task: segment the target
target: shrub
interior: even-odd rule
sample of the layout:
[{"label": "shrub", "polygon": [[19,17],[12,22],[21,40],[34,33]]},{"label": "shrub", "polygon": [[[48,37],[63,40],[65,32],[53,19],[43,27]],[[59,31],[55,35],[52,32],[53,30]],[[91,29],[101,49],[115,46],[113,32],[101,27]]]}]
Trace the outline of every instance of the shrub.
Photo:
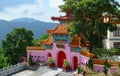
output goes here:
[{"label": "shrub", "polygon": [[69,66],[69,62],[65,59],[63,65],[64,66]]},{"label": "shrub", "polygon": [[54,62],[52,58],[50,56],[48,59],[48,63],[50,64],[54,64]]},{"label": "shrub", "polygon": [[30,55],[28,63],[30,64],[28,65],[34,65],[34,63],[32,59],[32,56]]},{"label": "shrub", "polygon": [[93,68],[93,60],[94,59],[90,58],[87,64],[87,65],[89,68]]},{"label": "shrub", "polygon": [[77,73],[80,74],[82,71],[82,69],[80,65],[78,65],[76,71],[77,69]]},{"label": "shrub", "polygon": [[103,66],[104,70],[104,74],[107,75],[108,71],[108,69],[110,66],[107,60],[107,58],[104,63],[104,68]]}]

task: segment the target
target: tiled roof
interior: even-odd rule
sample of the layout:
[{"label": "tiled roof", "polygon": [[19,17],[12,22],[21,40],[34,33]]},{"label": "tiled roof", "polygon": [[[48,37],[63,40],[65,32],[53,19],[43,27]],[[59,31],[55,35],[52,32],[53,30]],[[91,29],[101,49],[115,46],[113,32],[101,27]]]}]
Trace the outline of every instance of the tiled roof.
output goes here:
[{"label": "tiled roof", "polygon": [[114,24],[120,24],[120,22],[114,21],[109,21],[109,23]]},{"label": "tiled roof", "polygon": [[44,47],[34,46],[27,46],[26,48],[27,52],[29,50],[36,50],[45,51],[45,48]]},{"label": "tiled roof", "polygon": [[96,59],[94,59],[93,61],[93,65],[94,64],[104,65],[104,60]]},{"label": "tiled roof", "polygon": [[71,47],[81,47],[79,46],[84,47],[88,47],[89,45],[89,43],[84,41],[82,37],[81,36],[79,37],[73,37],[72,40],[69,45]]},{"label": "tiled roof", "polygon": [[41,44],[51,45],[53,43],[52,36],[49,36],[48,39],[40,41],[40,45]]},{"label": "tiled roof", "polygon": [[81,51],[80,54],[87,57],[92,58],[96,57],[95,56],[95,55],[87,51]]},{"label": "tiled roof", "polygon": [[69,45],[71,47],[80,47],[81,43],[80,40],[82,39],[79,37],[73,37],[72,40]]},{"label": "tiled roof", "polygon": [[[105,60],[95,59],[93,59],[93,64],[104,65]],[[113,60],[108,60],[108,64],[112,65],[110,66],[115,66],[120,65],[120,62],[112,61]]]},{"label": "tiled roof", "polygon": [[59,17],[54,17],[50,18],[54,21],[57,20],[73,20],[73,16],[61,16]]},{"label": "tiled roof", "polygon": [[68,34],[67,27],[67,25],[61,25],[59,24],[56,26],[57,27],[51,30],[47,30],[47,33],[54,34]]}]

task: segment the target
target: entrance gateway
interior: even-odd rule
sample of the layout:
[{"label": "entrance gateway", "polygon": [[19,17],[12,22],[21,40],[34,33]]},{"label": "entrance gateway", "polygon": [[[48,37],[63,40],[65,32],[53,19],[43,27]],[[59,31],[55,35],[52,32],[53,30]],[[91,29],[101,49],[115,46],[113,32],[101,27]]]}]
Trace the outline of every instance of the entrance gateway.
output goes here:
[{"label": "entrance gateway", "polygon": [[58,61],[58,67],[62,68],[64,60],[65,58],[66,60],[66,56],[64,52],[62,51],[61,50],[58,54],[58,59],[57,57]]}]

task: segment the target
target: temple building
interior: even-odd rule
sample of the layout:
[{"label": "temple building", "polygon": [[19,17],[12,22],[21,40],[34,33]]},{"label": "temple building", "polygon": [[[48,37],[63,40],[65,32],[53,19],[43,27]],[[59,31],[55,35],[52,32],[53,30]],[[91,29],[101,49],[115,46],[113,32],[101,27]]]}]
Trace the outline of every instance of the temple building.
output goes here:
[{"label": "temple building", "polygon": [[60,69],[63,65],[63,62],[65,58],[69,63],[72,69],[72,70],[76,70],[76,69],[79,63],[80,64],[86,64],[90,57],[92,58],[95,57],[94,54],[89,53],[88,46],[89,48],[89,43],[83,39],[84,38],[80,35],[72,37],[69,36],[68,31],[68,30],[70,23],[73,19],[73,17],[71,13],[67,12],[65,16],[55,17],[50,18],[54,21],[56,20],[59,21],[59,24],[56,24],[56,27],[52,29],[48,30],[47,31],[47,32],[50,36],[45,40],[39,41],[40,44],[44,46],[43,47],[35,46],[29,46],[26,48],[27,52],[27,56],[28,60],[30,56],[31,55],[34,62],[38,60],[42,62],[46,62],[47,64],[48,57],[54,58],[53,59],[53,60],[55,64],[56,67],[60,67]]}]

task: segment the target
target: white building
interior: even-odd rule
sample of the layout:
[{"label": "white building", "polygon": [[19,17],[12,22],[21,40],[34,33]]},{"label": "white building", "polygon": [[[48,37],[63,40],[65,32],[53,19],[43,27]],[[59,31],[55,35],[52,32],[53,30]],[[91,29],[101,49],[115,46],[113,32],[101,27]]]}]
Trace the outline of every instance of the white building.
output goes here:
[{"label": "white building", "polygon": [[116,47],[116,48],[120,48],[120,24],[117,24],[118,29],[116,31],[112,32],[111,33],[108,29],[107,34],[107,39],[104,40],[104,48],[107,48],[108,49]]}]

